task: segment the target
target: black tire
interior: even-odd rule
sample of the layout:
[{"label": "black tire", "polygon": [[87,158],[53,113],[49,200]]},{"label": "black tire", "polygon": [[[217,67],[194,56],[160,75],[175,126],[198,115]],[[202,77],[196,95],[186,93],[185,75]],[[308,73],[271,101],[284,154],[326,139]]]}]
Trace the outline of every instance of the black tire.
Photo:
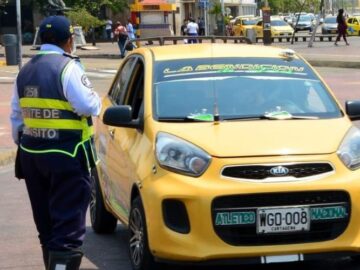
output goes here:
[{"label": "black tire", "polygon": [[360,255],[353,255],[355,256],[350,256],[351,260],[355,262],[356,263],[360,263]]},{"label": "black tire", "polygon": [[91,174],[91,191],[90,210],[90,214],[91,224],[94,231],[99,234],[107,234],[112,233],[115,231],[117,224],[117,220],[111,213],[107,211],[105,207],[103,198],[100,187],[99,180],[96,168],[93,168]]},{"label": "black tire", "polygon": [[155,262],[154,258],[149,249],[147,233],[146,220],[145,214],[141,199],[140,197],[136,197],[132,202],[130,211],[128,228],[129,232],[129,240],[128,244],[131,264],[133,270],[154,270],[163,269],[161,264]]}]

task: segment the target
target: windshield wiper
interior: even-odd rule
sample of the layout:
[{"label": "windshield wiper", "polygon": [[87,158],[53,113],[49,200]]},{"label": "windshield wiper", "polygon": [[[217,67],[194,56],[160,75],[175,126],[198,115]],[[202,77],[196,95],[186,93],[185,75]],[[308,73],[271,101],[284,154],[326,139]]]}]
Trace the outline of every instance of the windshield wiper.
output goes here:
[{"label": "windshield wiper", "polygon": [[157,117],[158,121],[163,122],[209,122],[208,120],[204,120],[195,118],[183,117]]},{"label": "windshield wiper", "polygon": [[319,119],[319,117],[313,116],[305,116],[293,115],[289,115],[286,117],[281,117],[270,115],[264,114],[266,115],[254,115],[242,116],[238,116],[223,118],[222,120],[228,121],[235,120],[298,120],[305,119],[310,120]]}]

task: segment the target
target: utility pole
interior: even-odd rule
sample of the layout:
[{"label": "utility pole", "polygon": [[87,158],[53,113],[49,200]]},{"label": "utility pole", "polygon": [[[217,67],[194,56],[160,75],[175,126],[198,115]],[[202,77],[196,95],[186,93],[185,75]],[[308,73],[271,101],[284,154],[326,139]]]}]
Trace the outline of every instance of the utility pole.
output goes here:
[{"label": "utility pole", "polygon": [[319,12],[317,18],[318,18],[316,22],[316,24],[312,32],[312,34],[308,44],[308,47],[312,47],[313,45],[313,43],[317,29],[320,23],[320,18],[322,17],[322,13],[324,2],[324,0],[321,0],[320,5]]},{"label": "utility pole", "polygon": [[225,11],[224,4],[224,0],[221,0],[221,8],[222,24],[222,35],[225,36]]},{"label": "utility pole", "polygon": [[17,47],[18,48],[17,53],[17,59],[18,61],[19,71],[22,67],[22,40],[21,21],[21,4],[20,0],[16,0],[16,8],[17,26],[17,34],[18,38]]}]

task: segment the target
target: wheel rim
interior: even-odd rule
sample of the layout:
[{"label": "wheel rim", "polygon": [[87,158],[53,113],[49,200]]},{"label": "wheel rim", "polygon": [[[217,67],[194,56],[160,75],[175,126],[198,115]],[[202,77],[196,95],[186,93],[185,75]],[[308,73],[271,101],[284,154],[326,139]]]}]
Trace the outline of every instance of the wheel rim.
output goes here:
[{"label": "wheel rim", "polygon": [[129,243],[130,247],[130,252],[131,258],[134,264],[134,265],[139,266],[141,263],[143,259],[144,245],[144,228],[143,219],[140,212],[138,208],[134,208],[130,217],[129,223],[130,233],[130,239]]},{"label": "wheel rim", "polygon": [[89,204],[90,210],[90,214],[91,222],[94,223],[96,218],[96,187],[95,178],[92,174],[91,176],[91,191],[90,206]]}]

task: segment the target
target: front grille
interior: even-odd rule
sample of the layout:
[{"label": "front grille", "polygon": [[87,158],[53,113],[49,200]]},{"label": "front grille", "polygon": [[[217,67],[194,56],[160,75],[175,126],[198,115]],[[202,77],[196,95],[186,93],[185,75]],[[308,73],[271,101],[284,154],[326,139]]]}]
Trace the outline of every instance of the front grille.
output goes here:
[{"label": "front grille", "polygon": [[237,166],[225,167],[222,171],[222,176],[234,178],[251,179],[256,180],[260,180],[265,179],[271,177],[287,177],[291,176],[297,178],[301,178],[313,176],[322,174],[327,173],[333,171],[333,167],[327,163],[299,163],[301,164],[283,165],[281,167],[287,168],[288,172],[286,175],[279,175],[277,176],[271,173],[271,169],[279,166],[277,165],[257,165]]},{"label": "front grille", "polygon": [[[231,245],[266,245],[289,244],[325,241],[334,239],[344,232],[350,220],[350,198],[347,192],[341,191],[324,191],[320,192],[300,192],[278,193],[268,193],[240,195],[226,196],[215,198],[212,203],[212,214],[213,226],[216,233],[223,241]],[[252,224],[232,225],[216,225],[215,221],[217,212],[232,211],[239,209],[244,212],[251,211],[256,213],[257,207],[291,206],[306,205],[312,207],[320,205],[341,205],[345,206],[348,214],[345,218],[330,220],[312,220],[310,226],[310,231],[306,231],[270,234],[257,234],[256,227],[256,222]]]}]

